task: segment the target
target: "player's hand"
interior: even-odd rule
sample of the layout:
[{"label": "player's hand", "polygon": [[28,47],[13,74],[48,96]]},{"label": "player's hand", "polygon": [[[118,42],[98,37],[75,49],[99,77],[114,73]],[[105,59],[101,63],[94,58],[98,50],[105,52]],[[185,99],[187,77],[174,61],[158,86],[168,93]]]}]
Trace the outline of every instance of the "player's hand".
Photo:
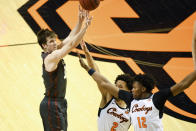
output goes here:
[{"label": "player's hand", "polygon": [[84,20],[86,15],[87,15],[87,11],[82,8],[81,7],[79,4],[79,15],[78,13],[79,20],[80,22],[84,22],[82,21]]},{"label": "player's hand", "polygon": [[85,27],[87,28],[91,23],[91,21],[93,17],[89,15],[89,11],[86,11],[85,18]]},{"label": "player's hand", "polygon": [[82,49],[85,53],[89,53],[89,51],[83,39],[80,43],[80,45]]},{"label": "player's hand", "polygon": [[79,53],[77,53],[78,57],[79,57],[79,61],[81,66],[82,67],[86,70],[88,71],[90,69],[86,64]]}]

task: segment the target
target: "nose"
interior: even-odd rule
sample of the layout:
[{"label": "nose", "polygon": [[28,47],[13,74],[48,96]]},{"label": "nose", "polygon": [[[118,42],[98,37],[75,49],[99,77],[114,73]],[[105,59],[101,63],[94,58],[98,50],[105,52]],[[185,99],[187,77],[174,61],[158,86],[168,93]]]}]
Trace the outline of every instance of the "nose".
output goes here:
[{"label": "nose", "polygon": [[57,42],[55,42],[54,41],[53,46],[56,46],[57,44]]}]

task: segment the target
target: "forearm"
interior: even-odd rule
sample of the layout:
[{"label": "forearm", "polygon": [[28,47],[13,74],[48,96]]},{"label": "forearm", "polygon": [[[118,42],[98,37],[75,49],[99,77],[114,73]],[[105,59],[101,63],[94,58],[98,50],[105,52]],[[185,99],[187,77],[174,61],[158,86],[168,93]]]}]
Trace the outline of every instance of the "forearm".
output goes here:
[{"label": "forearm", "polygon": [[103,93],[106,91],[102,92],[104,90],[105,90],[113,96],[115,96],[117,99],[118,97],[119,88],[118,88],[114,85],[110,83],[107,79],[98,72],[97,72],[91,68],[87,65],[85,63],[79,54],[78,55],[80,63],[80,64],[92,77],[96,82],[98,86],[101,90],[99,90]]},{"label": "forearm", "polygon": [[81,31],[80,29],[80,32],[75,35],[71,40],[72,41],[72,45],[70,45],[74,47],[73,48],[77,47],[83,38],[84,34],[86,33],[87,27],[86,25]]},{"label": "forearm", "polygon": [[72,31],[70,32],[69,37],[72,37],[76,35],[80,30],[82,26],[83,21],[82,20],[78,20],[77,24],[76,25]]},{"label": "forearm", "polygon": [[[106,78],[99,73],[100,72],[93,71],[93,74],[90,74],[97,83],[98,84],[100,84],[102,82],[109,82]],[[82,67],[89,73],[90,69],[92,69],[92,68],[86,65],[84,66],[86,67]]]},{"label": "forearm", "polygon": [[196,23],[195,21],[193,33],[192,47],[192,55],[194,63],[194,67],[196,71]]},{"label": "forearm", "polygon": [[66,43],[70,41],[70,39],[74,39],[73,38],[80,30],[82,26],[82,22],[78,22],[81,21],[79,19],[77,24],[75,28],[70,32],[69,36],[64,39],[61,43],[62,44],[58,45],[58,49],[60,49],[66,44],[68,44]]},{"label": "forearm", "polygon": [[195,71],[191,73],[187,76],[179,83],[178,83],[175,85],[171,87],[171,91],[173,95],[174,96],[175,96],[180,93],[183,92],[186,88],[190,87],[190,86],[196,79],[196,71]]},{"label": "forearm", "polygon": [[102,82],[109,83],[110,83],[107,79],[98,72],[94,72],[96,73],[93,73],[92,77],[96,82],[99,86]]},{"label": "forearm", "polygon": [[70,52],[71,52],[72,49],[78,46],[78,45],[82,39],[86,31],[87,27],[84,27],[75,37],[67,39],[66,41],[63,41],[64,43],[63,47],[61,49],[57,50],[57,52],[55,56],[56,56],[56,59],[61,59]]}]

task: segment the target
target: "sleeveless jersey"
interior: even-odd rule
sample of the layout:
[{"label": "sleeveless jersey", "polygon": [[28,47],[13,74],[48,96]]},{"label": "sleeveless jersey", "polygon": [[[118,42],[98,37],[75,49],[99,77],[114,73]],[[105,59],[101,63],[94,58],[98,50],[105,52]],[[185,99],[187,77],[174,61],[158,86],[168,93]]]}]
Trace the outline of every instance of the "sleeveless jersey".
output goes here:
[{"label": "sleeveless jersey", "polygon": [[66,84],[67,82],[65,70],[65,64],[63,59],[60,60],[58,64],[57,69],[51,72],[47,72],[45,69],[44,62],[44,60],[48,54],[49,53],[42,53],[43,64],[42,67],[43,72],[42,77],[44,81],[45,89],[46,89],[45,91],[45,95],[49,97],[56,98],[63,98],[65,97],[66,89]]},{"label": "sleeveless jersey", "polygon": [[159,116],[159,111],[154,105],[152,100],[153,96],[153,94],[150,98],[137,100],[134,99],[131,103],[130,114],[131,114],[132,124],[133,128],[134,126],[134,131],[163,131],[162,121],[161,120]]},{"label": "sleeveless jersey", "polygon": [[130,121],[130,117],[129,110],[128,108],[122,108],[117,105],[114,98],[113,97],[109,103],[108,101],[108,103],[104,108],[100,108],[99,110],[98,125],[98,131],[128,131],[129,128],[131,123]]}]

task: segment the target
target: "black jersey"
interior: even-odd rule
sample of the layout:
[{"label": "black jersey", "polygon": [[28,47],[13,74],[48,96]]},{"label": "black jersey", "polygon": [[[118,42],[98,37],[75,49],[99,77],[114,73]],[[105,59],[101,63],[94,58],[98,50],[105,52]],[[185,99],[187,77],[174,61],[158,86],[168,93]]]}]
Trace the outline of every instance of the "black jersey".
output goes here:
[{"label": "black jersey", "polygon": [[46,87],[45,95],[49,97],[56,98],[64,98],[65,96],[66,91],[66,87],[67,81],[65,71],[65,64],[63,59],[60,60],[58,64],[57,69],[51,72],[47,72],[45,69],[44,62],[44,60],[49,53],[44,53],[42,52],[43,65],[42,66],[43,72],[42,76],[44,81],[45,89]]}]

